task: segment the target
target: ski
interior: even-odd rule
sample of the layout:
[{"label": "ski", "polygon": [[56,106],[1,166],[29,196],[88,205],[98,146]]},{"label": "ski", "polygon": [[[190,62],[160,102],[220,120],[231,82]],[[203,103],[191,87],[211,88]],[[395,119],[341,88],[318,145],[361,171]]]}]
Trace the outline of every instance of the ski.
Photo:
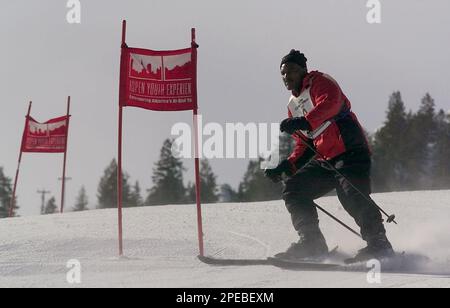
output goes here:
[{"label": "ski", "polygon": [[[271,265],[282,264],[280,263],[276,263],[277,258],[273,257],[269,257],[265,259],[235,259],[217,258],[209,256],[203,256],[199,255],[198,258],[203,263],[211,265],[226,266],[250,265]],[[310,265],[315,264],[322,264],[317,260],[303,260],[301,261]],[[337,245],[328,253],[327,258],[337,253],[338,247]]]},{"label": "ski", "polygon": [[343,265],[339,264],[330,263],[326,263],[318,261],[286,260],[278,258],[270,257],[263,259],[234,259],[216,258],[208,256],[198,256],[198,259],[202,262],[209,265],[218,266],[253,266],[260,265],[269,266],[267,265],[288,269],[318,270],[327,270],[336,269],[334,270],[342,269]]},{"label": "ski", "polygon": [[[273,257],[269,257],[265,259],[232,259],[218,258],[207,256],[198,256],[198,259],[203,263],[214,266],[255,266],[259,265],[268,266],[273,266],[287,270],[310,271],[324,271],[347,272],[369,272],[373,267],[373,263],[368,262],[371,260],[360,261],[352,263],[346,263],[342,260],[332,257],[322,260],[290,260]],[[425,256],[412,254],[401,253],[389,258],[378,260],[380,263],[380,271],[384,273],[411,274],[441,276],[450,277],[450,271],[441,272],[443,270],[433,270],[427,267],[431,260]]]},{"label": "ski", "polygon": [[217,258],[206,256],[200,256],[199,254],[198,258],[200,261],[206,264],[212,265],[223,266],[232,266],[253,265],[271,265],[271,264],[268,259],[231,259]]},{"label": "ski", "polygon": [[333,263],[320,262],[305,260],[287,260],[273,257],[269,257],[268,260],[270,264],[281,268],[291,269],[312,270],[327,270],[338,269],[342,266],[341,264]]}]

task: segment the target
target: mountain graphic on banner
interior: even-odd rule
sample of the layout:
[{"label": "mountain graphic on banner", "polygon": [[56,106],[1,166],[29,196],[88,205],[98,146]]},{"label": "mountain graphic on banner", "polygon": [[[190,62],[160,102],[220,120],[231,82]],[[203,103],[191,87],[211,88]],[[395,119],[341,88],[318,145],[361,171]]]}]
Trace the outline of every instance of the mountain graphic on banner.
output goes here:
[{"label": "mountain graphic on banner", "polygon": [[46,124],[36,123],[30,122],[30,126],[29,133],[30,136],[35,136],[37,137],[42,136],[42,137],[50,135],[56,136],[57,135],[65,135],[66,133],[66,126],[65,121],[63,121],[58,123]]},{"label": "mountain graphic on banner", "polygon": [[166,80],[187,79],[192,78],[192,69],[191,52],[179,55],[169,56],[164,56],[165,78]]},{"label": "mountain graphic on banner", "polygon": [[177,66],[171,70],[169,70],[166,66],[165,71],[165,79],[167,80],[180,79],[188,79],[192,78],[192,67],[191,62],[189,62],[181,66]]},{"label": "mountain graphic on banner", "polygon": [[132,54],[131,63],[131,69],[130,76],[139,78],[150,79],[162,80],[161,57],[147,56]]}]

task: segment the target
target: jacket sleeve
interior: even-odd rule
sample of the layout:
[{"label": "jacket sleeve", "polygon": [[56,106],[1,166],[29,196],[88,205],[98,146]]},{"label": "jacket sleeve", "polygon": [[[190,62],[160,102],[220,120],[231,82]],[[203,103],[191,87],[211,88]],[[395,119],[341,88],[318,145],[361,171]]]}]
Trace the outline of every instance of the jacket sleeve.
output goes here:
[{"label": "jacket sleeve", "polygon": [[315,107],[306,115],[306,118],[310,124],[313,131],[326,121],[332,118],[338,114],[342,108],[343,100],[342,94],[341,90],[337,84],[331,80],[323,76],[319,76],[315,78],[315,79],[311,87],[310,94],[311,92],[311,97],[315,103]]}]

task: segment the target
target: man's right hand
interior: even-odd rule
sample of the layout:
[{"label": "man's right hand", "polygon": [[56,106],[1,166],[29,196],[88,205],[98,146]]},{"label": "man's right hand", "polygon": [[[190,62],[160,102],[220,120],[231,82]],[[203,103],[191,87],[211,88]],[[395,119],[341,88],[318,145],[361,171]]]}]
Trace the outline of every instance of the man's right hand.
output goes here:
[{"label": "man's right hand", "polygon": [[294,172],[293,171],[294,167],[293,166],[289,160],[285,159],[285,160],[281,161],[277,167],[273,169],[265,169],[264,171],[264,175],[269,178],[272,182],[276,183],[281,182],[283,173],[288,176],[292,176]]},{"label": "man's right hand", "polygon": [[294,117],[290,118],[287,118],[282,121],[280,125],[280,130],[281,132],[285,132],[292,135],[295,131],[299,130],[303,130],[310,131],[312,128],[308,121],[307,121],[305,117]]}]

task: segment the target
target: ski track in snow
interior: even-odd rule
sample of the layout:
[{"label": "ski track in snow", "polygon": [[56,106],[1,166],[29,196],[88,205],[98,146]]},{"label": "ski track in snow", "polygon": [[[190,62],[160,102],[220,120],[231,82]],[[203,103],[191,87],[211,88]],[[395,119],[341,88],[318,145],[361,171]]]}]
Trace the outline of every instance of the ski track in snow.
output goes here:
[{"label": "ski track in snow", "polygon": [[[396,250],[426,255],[432,259],[432,263],[425,268],[441,275],[395,274],[381,273],[381,284],[368,284],[366,272],[330,272],[286,270],[270,266],[211,266],[204,264],[197,259],[198,249],[195,205],[175,205],[124,209],[124,258],[117,257],[117,211],[113,209],[8,219],[0,219],[0,287],[220,287],[446,287],[450,285],[450,247],[450,236],[448,225],[450,221],[450,191],[423,191],[374,194],[373,198],[389,213],[396,213],[398,225],[386,224],[388,235]],[[222,204],[203,204],[203,222],[205,238],[205,254],[223,258],[263,258],[286,249],[297,238],[282,200],[266,202]],[[340,253],[353,254],[365,244],[359,239],[323,215],[319,213],[323,230],[330,248],[339,245]],[[316,202],[351,225],[355,226],[350,216],[340,207],[336,197],[323,197]],[[71,259],[78,259],[81,263],[81,284],[70,285],[66,280],[66,262]]]}]

